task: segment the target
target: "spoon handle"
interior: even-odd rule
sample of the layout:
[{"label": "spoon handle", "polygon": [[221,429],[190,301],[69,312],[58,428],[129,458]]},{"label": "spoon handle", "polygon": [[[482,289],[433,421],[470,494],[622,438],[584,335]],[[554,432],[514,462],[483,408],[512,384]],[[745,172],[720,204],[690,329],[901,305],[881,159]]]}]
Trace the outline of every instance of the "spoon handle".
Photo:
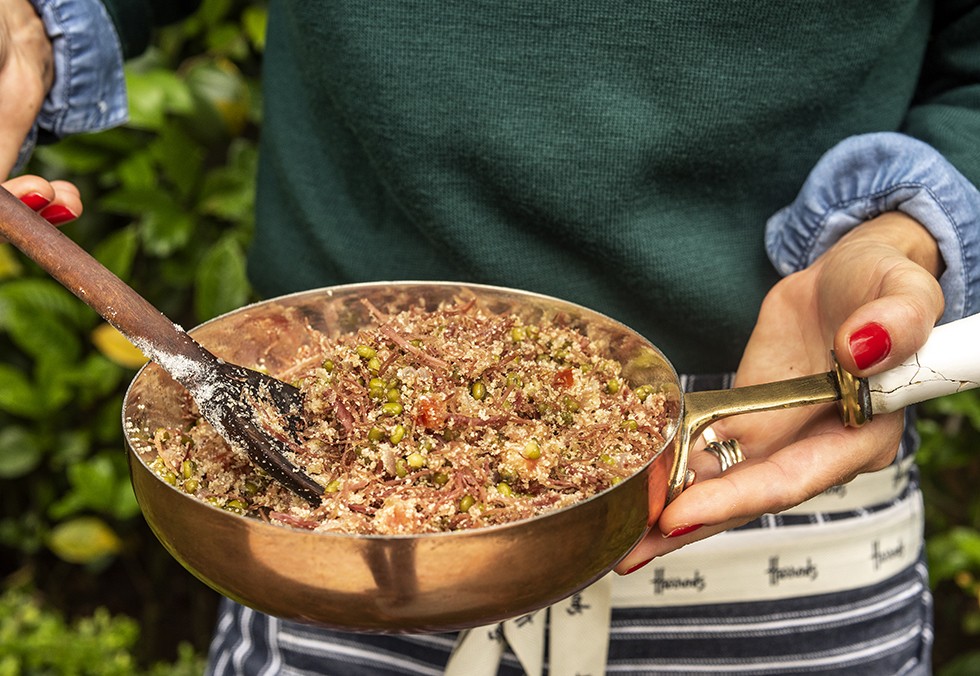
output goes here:
[{"label": "spoon handle", "polygon": [[197,361],[213,362],[216,358],[207,351],[139,294],[58,229],[34,212],[8,191],[0,186],[0,234],[115,327],[150,358],[159,361],[158,356],[179,355]]},{"label": "spoon handle", "polygon": [[871,409],[874,414],[893,412],[912,404],[974,388],[980,386],[980,313],[936,327],[923,347],[905,362],[885,372],[868,378],[868,388],[871,401]]}]

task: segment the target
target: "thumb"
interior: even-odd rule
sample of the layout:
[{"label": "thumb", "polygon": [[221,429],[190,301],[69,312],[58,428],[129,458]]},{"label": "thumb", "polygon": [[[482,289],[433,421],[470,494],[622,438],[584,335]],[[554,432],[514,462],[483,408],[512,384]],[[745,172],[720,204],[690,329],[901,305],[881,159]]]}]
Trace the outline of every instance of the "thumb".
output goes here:
[{"label": "thumb", "polygon": [[[20,156],[21,149],[26,136],[21,137],[16,134],[8,134],[0,133],[0,180],[9,177],[15,169],[18,160]],[[4,125],[0,122],[0,132],[2,132]]]},{"label": "thumb", "polygon": [[837,358],[844,369],[860,377],[882,372],[897,365],[914,353],[925,343],[933,327],[943,312],[944,302],[940,284],[927,270],[907,259],[898,257],[881,263],[878,291],[875,298],[856,309],[841,325],[835,334],[834,348]]}]

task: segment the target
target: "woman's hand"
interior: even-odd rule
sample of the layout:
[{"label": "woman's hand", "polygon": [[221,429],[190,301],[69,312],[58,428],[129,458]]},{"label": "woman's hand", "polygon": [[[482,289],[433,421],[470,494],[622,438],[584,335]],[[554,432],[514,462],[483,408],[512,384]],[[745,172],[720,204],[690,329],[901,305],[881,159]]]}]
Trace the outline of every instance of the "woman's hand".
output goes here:
[{"label": "woman's hand", "polygon": [[28,0],[0,0],[0,99],[0,176],[8,177],[16,162],[20,148],[31,129],[52,84],[54,75],[54,60],[51,43],[47,36],[42,22]]},{"label": "woman's hand", "polygon": [[58,180],[48,181],[35,175],[24,175],[4,181],[2,186],[32,209],[54,225],[61,225],[73,220],[82,214],[83,207],[78,188],[70,182]]},{"label": "woman's hand", "polygon": [[[888,213],[865,223],[848,234],[807,269],[781,280],[767,295],[736,375],[736,387],[828,371],[830,346],[845,369],[862,378],[895,367],[923,345],[944,307],[937,278],[943,266],[936,242],[920,224],[901,213]],[[648,536],[616,567],[619,573],[629,572],[657,556],[694,541],[747,522],[766,513],[776,513],[799,504],[833,486],[847,482],[859,474],[884,468],[894,459],[903,427],[903,413],[882,415],[860,428],[844,428],[833,405],[744,415],[720,421],[713,426],[720,437],[738,439],[747,459],[719,476],[718,460],[709,454],[692,452],[691,465],[698,479],[664,510]]]}]

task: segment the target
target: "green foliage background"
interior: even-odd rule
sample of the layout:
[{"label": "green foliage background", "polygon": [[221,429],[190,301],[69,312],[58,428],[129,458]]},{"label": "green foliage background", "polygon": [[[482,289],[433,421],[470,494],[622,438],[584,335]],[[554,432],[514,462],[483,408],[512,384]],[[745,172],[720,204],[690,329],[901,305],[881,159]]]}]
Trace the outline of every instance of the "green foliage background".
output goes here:
[{"label": "green foliage background", "polygon": [[[97,340],[101,319],[13,249],[0,244],[0,676],[27,673],[76,674],[200,674],[214,618],[216,596],[180,568],[158,544],[143,522],[130,487],[120,420],[121,399],[135,367],[119,364],[116,352]],[[38,150],[30,171],[51,178],[68,177],[81,187],[86,209],[83,217],[66,228],[66,232],[169,316],[188,328],[253,299],[245,274],[244,253],[252,234],[257,135],[261,120],[259,77],[266,15],[265,3],[207,0],[191,19],[159,32],[149,53],[126,67],[132,119],[124,128],[72,138]],[[980,491],[980,394],[966,393],[928,404],[921,421],[923,482],[927,497],[928,548],[936,597],[937,634],[936,667],[945,676],[980,672]]]}]

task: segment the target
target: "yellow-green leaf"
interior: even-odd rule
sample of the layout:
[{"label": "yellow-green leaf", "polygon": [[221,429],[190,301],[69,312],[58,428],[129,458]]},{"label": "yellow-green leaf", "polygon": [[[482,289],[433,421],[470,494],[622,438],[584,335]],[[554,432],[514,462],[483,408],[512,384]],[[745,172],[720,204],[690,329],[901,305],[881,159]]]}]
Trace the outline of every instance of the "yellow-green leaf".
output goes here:
[{"label": "yellow-green leaf", "polygon": [[87,564],[117,553],[121,550],[121,541],[117,534],[103,521],[96,517],[87,516],[76,518],[58,525],[52,530],[48,542],[50,549],[60,558],[70,563]]},{"label": "yellow-green leaf", "polygon": [[92,342],[101,354],[111,361],[126,368],[138,368],[147,362],[146,356],[116,329],[107,323],[103,323],[94,329],[91,335]]},{"label": "yellow-green leaf", "polygon": [[9,244],[0,244],[0,280],[16,277],[21,274],[23,267]]}]

